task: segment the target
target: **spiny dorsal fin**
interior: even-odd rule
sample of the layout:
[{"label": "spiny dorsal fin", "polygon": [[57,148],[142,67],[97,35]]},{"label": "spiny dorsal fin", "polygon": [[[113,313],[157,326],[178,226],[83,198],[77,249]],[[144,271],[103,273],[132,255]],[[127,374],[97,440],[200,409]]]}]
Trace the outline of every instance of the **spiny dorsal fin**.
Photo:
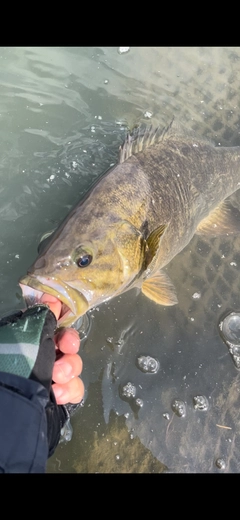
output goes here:
[{"label": "spiny dorsal fin", "polygon": [[187,128],[177,121],[173,117],[169,125],[162,129],[159,126],[155,128],[142,126],[137,127],[127,134],[127,136],[124,142],[119,149],[119,162],[122,163],[130,157],[147,148],[162,141],[166,138],[173,136],[182,136],[182,138],[189,138],[193,140],[197,139],[198,142],[215,146],[214,142],[203,136],[199,136],[191,129]]},{"label": "spiny dorsal fin", "polygon": [[152,126],[148,127],[139,127],[134,129],[132,133],[128,133],[125,142],[120,146],[119,151],[119,162],[122,163],[130,157],[147,148],[163,140],[166,135],[170,134],[171,129],[174,121],[173,117],[169,125],[163,129],[159,128],[161,127],[153,128]]}]

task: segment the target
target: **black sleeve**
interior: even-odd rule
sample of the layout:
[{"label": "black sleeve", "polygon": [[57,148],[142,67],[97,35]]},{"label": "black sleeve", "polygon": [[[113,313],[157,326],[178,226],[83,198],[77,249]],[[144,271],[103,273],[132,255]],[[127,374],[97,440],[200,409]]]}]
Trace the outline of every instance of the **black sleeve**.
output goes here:
[{"label": "black sleeve", "polygon": [[61,429],[66,421],[67,417],[67,413],[64,406],[57,406],[52,392],[50,401],[48,391],[38,382],[18,376],[6,373],[0,372],[0,473],[45,473],[47,458],[53,453],[59,441]]},{"label": "black sleeve", "polygon": [[[0,439],[0,473],[13,473],[17,472],[28,473],[45,472],[47,458],[52,455],[59,441],[62,428],[68,417],[66,407],[57,405],[51,386],[52,371],[55,358],[55,349],[53,337],[56,324],[56,320],[52,312],[44,305],[38,305],[28,309],[25,313],[20,312],[0,321]],[[20,347],[19,355],[15,355]]]},{"label": "black sleeve", "polygon": [[47,417],[45,409],[48,401],[48,395],[46,389],[40,384],[34,381],[18,376],[0,372],[0,473],[28,473],[45,472],[46,463],[49,449]]}]

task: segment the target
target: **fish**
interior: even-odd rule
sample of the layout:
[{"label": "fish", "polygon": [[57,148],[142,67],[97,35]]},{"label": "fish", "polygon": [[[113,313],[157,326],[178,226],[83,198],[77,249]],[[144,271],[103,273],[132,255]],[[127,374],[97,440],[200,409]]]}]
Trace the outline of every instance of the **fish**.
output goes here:
[{"label": "fish", "polygon": [[173,118],[169,125],[162,129],[158,127],[136,128],[126,136],[124,143],[120,146],[118,162],[99,177],[79,203],[74,207],[56,230],[43,241],[38,257],[19,282],[25,299],[31,296],[36,302],[44,292],[58,297],[62,303],[62,311],[58,322],[58,326],[71,326],[90,309],[133,288],[138,288],[148,298],[157,304],[168,306],[178,304],[178,299],[175,287],[164,269],[174,257],[186,247],[196,233],[211,236],[239,233],[240,221],[240,212],[231,206],[228,197],[240,188],[240,147],[220,147],[203,137],[198,137],[191,129],[187,129]]}]

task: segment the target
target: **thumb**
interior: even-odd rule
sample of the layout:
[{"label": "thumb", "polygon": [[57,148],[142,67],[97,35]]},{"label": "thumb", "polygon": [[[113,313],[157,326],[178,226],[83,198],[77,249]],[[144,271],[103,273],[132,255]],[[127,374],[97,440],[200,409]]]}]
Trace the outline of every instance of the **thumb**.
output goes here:
[{"label": "thumb", "polygon": [[47,294],[43,294],[43,295],[40,300],[40,302],[45,304],[49,306],[50,309],[54,314],[57,320],[58,320],[59,317],[61,312],[61,302],[55,297],[51,295]]}]

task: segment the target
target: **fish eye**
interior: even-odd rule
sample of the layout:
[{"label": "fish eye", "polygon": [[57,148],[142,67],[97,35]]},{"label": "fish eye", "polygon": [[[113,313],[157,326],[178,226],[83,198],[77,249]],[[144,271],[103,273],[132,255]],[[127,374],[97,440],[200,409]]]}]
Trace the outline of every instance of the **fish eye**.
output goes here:
[{"label": "fish eye", "polygon": [[88,254],[83,254],[85,255],[80,256],[76,261],[77,266],[82,268],[85,267],[86,267],[91,263],[92,259],[92,255]]}]

